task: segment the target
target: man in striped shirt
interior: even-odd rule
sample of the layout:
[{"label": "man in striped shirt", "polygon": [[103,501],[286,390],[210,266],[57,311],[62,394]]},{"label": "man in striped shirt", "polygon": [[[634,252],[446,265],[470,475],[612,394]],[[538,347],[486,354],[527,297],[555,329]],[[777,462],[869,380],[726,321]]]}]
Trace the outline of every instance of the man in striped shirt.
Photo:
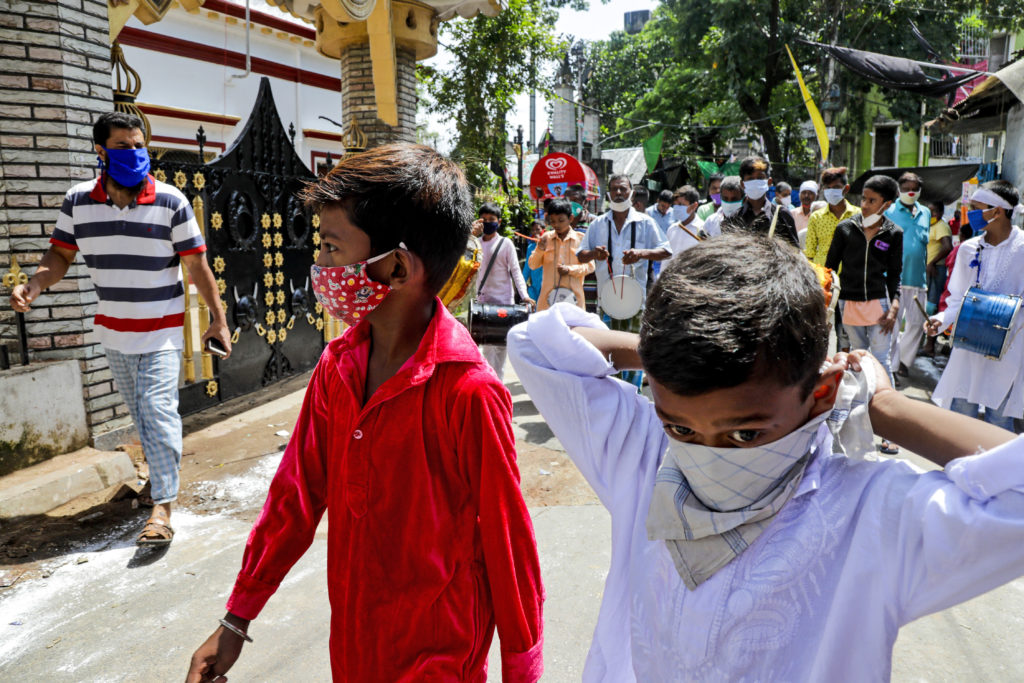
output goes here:
[{"label": "man in striped shirt", "polygon": [[93,327],[97,339],[103,346],[116,384],[135,422],[150,470],[152,513],[137,541],[141,545],[168,544],[174,535],[169,523],[171,504],[177,497],[182,435],[180,417],[177,411],[184,315],[184,286],[180,266],[183,262],[214,318],[202,340],[204,348],[211,338],[230,353],[230,337],[215,280],[205,258],[206,247],[188,200],[176,188],[156,180],[148,173],[150,165],[140,118],[115,111],[100,116],[93,128],[94,145],[104,170],[99,178],[81,183],[67,191],[48,249],[30,282],[15,288],[11,295],[12,308],[25,313],[41,292],[62,279],[80,251],[99,299]]}]

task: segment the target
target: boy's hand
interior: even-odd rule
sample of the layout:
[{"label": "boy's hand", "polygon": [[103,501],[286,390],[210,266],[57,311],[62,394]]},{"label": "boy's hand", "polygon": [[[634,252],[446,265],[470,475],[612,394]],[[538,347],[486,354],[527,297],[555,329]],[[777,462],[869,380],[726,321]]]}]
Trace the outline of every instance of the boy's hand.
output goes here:
[{"label": "boy's hand", "polygon": [[472,223],[471,228],[471,232],[473,236],[478,237],[482,236],[483,228],[483,222],[482,218],[478,218]]},{"label": "boy's hand", "polygon": [[557,272],[562,275],[570,275],[570,267],[565,264],[559,264],[557,268]]},{"label": "boy's hand", "polygon": [[859,349],[846,353],[842,352],[838,353],[833,357],[831,362],[841,366],[845,370],[856,372],[866,371],[873,372],[876,379],[876,385],[875,394],[888,390],[895,391],[890,382],[889,377],[882,366],[869,351]]},{"label": "boy's hand", "polygon": [[186,683],[227,683],[226,673],[237,660],[241,652],[244,641],[241,637],[220,625],[213,633],[195,652],[192,656],[187,676]]}]

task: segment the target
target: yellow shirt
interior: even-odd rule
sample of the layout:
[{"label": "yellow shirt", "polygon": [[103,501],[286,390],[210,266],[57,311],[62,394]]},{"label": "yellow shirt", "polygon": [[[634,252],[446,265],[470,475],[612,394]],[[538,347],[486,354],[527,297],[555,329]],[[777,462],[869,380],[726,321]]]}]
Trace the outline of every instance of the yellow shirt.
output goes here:
[{"label": "yellow shirt", "polygon": [[927,246],[927,263],[932,263],[939,253],[941,249],[941,241],[943,237],[952,237],[951,227],[941,219],[930,226],[929,239]]},{"label": "yellow shirt", "polygon": [[860,213],[860,209],[849,204],[844,198],[843,202],[845,206],[843,213],[837,218],[829,206],[814,211],[809,218],[807,228],[805,252],[806,256],[817,265],[824,266],[835,230],[839,222]]},{"label": "yellow shirt", "polygon": [[[593,261],[581,265],[576,254],[583,239],[583,234],[571,228],[563,239],[559,239],[556,232],[552,230],[545,233],[540,237],[537,246],[531,254],[528,263],[531,268],[543,268],[542,288],[537,303],[537,311],[549,308],[548,295],[555,287],[568,288],[575,294],[578,304],[581,308],[585,307],[583,284],[584,277],[595,270]],[[560,263],[569,266],[569,274],[562,275],[557,272],[557,267]]]}]

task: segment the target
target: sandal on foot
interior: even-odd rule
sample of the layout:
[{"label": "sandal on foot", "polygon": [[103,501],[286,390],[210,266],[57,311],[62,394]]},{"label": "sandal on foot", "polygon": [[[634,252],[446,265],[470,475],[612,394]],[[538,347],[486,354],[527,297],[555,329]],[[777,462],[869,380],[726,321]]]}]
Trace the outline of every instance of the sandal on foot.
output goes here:
[{"label": "sandal on foot", "polygon": [[174,530],[167,524],[165,520],[158,518],[153,518],[148,521],[138,536],[136,543],[140,546],[156,546],[167,545],[171,543],[174,535]]},{"label": "sandal on foot", "polygon": [[898,446],[893,445],[884,439],[879,446],[879,450],[883,453],[889,455],[895,455],[899,453],[899,449]]}]

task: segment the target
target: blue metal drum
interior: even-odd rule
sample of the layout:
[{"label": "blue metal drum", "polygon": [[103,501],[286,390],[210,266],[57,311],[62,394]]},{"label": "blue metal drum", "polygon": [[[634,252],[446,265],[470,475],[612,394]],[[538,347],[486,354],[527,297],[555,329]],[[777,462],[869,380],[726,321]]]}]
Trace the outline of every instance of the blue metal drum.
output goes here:
[{"label": "blue metal drum", "polygon": [[1016,333],[1016,320],[1021,307],[1022,298],[1018,296],[988,292],[976,287],[971,287],[966,293],[952,333],[952,344],[954,348],[960,348],[980,354],[995,360],[1000,360]]}]

